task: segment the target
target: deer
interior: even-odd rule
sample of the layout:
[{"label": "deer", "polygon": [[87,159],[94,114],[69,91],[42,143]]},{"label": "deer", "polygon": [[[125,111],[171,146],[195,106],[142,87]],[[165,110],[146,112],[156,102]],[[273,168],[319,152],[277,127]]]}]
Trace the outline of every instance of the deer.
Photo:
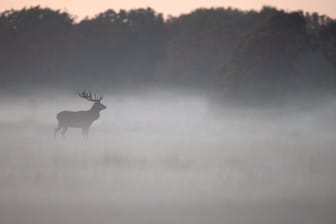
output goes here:
[{"label": "deer", "polygon": [[82,92],[78,92],[79,97],[83,98],[93,103],[92,107],[88,110],[80,111],[62,111],[58,113],[56,117],[58,121],[58,125],[55,129],[54,135],[56,136],[58,131],[62,129],[61,134],[65,137],[66,132],[68,128],[81,128],[82,132],[83,138],[88,139],[89,133],[89,129],[94,121],[100,117],[100,111],[106,109],[107,107],[101,103],[103,96],[97,96],[96,94],[92,94],[91,91],[88,92],[84,90]]}]

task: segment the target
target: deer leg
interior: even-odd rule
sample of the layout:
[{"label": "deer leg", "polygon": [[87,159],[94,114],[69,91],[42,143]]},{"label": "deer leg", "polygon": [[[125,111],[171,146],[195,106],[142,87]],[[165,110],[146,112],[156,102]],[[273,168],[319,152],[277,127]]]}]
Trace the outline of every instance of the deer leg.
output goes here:
[{"label": "deer leg", "polygon": [[64,138],[66,132],[68,128],[69,127],[63,127],[62,130],[62,134]]},{"label": "deer leg", "polygon": [[83,137],[84,139],[88,139],[88,128],[83,128],[82,131]]},{"label": "deer leg", "polygon": [[55,138],[57,134],[57,133],[61,128],[62,127],[58,124],[59,125],[55,128],[54,133]]}]

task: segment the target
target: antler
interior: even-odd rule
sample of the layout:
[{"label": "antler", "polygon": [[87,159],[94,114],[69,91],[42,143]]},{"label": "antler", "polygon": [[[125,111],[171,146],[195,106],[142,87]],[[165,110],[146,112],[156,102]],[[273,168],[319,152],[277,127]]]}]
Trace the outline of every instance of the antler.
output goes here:
[{"label": "antler", "polygon": [[100,102],[103,98],[103,96],[97,96],[95,92],[92,96],[92,92],[90,91],[88,92],[84,90],[82,92],[78,92],[78,95],[83,98],[89,101],[96,102]]}]

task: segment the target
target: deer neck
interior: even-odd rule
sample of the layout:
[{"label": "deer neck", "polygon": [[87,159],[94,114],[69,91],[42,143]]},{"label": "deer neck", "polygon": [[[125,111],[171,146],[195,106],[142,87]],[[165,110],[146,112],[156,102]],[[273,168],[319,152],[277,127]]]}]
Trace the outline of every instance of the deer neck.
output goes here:
[{"label": "deer neck", "polygon": [[98,116],[100,111],[95,105],[94,103],[91,108],[90,107],[89,111],[95,114],[98,114]]}]

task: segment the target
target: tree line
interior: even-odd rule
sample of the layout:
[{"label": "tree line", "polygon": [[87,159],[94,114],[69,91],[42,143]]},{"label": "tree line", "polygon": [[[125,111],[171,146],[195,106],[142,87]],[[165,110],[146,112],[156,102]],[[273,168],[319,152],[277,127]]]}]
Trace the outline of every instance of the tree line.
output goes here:
[{"label": "tree line", "polygon": [[63,86],[73,88],[93,86],[107,90],[115,88],[142,87],[153,85],[176,86],[224,91],[234,94],[266,94],[280,95],[298,91],[308,92],[334,90],[336,82],[336,21],[328,17],[314,13],[306,13],[301,11],[289,12],[270,7],[264,7],[259,11],[245,11],[229,8],[220,8],[198,9],[190,13],[175,17],[164,18],[163,15],[150,8],[114,11],[110,9],[91,18],[75,21],[75,17],[66,12],[37,6],[18,10],[9,10],[0,13],[0,65],[1,89],[29,88],[41,86],[46,87]]}]

